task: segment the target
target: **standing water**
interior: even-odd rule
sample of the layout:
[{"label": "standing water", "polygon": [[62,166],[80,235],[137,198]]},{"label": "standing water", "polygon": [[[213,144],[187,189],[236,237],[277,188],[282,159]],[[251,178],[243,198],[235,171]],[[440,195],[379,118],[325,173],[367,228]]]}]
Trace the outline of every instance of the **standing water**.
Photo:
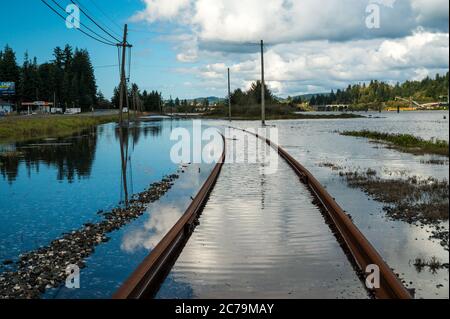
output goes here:
[{"label": "standing water", "polygon": [[[99,212],[106,212],[120,205],[133,194],[141,192],[155,182],[159,182],[164,176],[176,173],[180,175],[173,188],[157,203],[150,205],[144,215],[125,227],[108,235],[109,242],[99,245],[86,262],[86,268],[81,270],[81,289],[74,290],[62,289],[48,290],[44,298],[109,298],[121,284],[134,270],[178,219],[208,176],[214,164],[185,165],[182,169],[170,159],[170,152],[176,141],[170,141],[172,129],[179,127],[192,131],[192,121],[163,120],[165,121],[144,120],[121,132],[116,124],[107,124],[68,138],[49,139],[2,146],[2,150],[14,151],[15,156],[0,157],[0,234],[0,261],[17,261],[20,255],[46,245],[65,234],[79,229],[87,223],[94,223],[103,219]],[[0,266],[0,272],[15,269],[13,264]]]}]

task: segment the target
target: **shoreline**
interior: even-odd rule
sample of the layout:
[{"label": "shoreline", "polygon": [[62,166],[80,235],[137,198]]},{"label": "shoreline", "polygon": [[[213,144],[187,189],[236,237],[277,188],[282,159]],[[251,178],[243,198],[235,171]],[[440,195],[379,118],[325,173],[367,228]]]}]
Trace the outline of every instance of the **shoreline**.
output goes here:
[{"label": "shoreline", "polygon": [[[310,120],[319,119],[355,119],[366,118],[365,116],[351,113],[331,114],[313,114],[317,112],[312,112],[309,114],[296,114],[274,115],[266,115],[266,121],[281,120],[291,120],[312,119]],[[206,115],[201,115],[187,116],[186,118],[204,119],[217,120],[229,120],[229,116],[220,115],[204,114]],[[252,115],[248,116],[244,115],[239,115],[237,116],[232,116],[231,119],[235,121],[260,121],[261,117]]]},{"label": "shoreline", "polygon": [[4,144],[16,142],[22,142],[30,140],[40,139],[50,137],[64,137],[98,125],[114,122],[118,121],[118,115],[114,114],[102,115],[103,114],[96,115],[90,114],[82,115],[60,116],[30,117],[13,117],[2,119],[0,122],[0,144]]}]

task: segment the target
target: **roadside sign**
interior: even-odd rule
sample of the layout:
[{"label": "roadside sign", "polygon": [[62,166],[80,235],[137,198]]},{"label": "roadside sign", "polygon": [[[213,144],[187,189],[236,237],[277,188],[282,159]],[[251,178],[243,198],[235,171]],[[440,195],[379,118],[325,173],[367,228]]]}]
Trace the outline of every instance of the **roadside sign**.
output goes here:
[{"label": "roadside sign", "polygon": [[15,95],[15,82],[0,82],[0,96],[10,96]]}]

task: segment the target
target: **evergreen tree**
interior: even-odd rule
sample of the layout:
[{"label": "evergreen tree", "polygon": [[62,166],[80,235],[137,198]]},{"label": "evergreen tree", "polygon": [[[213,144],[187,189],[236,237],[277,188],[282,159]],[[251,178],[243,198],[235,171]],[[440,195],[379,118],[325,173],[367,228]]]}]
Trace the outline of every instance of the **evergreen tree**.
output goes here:
[{"label": "evergreen tree", "polygon": [[4,51],[0,51],[0,81],[5,82],[15,82],[17,87],[19,83],[20,75],[20,69],[18,65],[17,65],[15,52],[6,44]]}]

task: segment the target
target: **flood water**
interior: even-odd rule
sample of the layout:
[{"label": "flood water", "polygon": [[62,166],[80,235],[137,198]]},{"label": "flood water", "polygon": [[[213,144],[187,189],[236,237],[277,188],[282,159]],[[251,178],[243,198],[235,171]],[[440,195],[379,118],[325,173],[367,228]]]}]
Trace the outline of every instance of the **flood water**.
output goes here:
[{"label": "flood water", "polygon": [[[412,225],[402,221],[394,221],[386,218],[382,203],[373,200],[359,189],[350,188],[337,172],[321,165],[325,163],[332,163],[343,168],[344,171],[358,171],[365,172],[369,168],[377,171],[378,176],[385,178],[405,178],[409,176],[417,176],[421,178],[433,177],[442,180],[449,180],[449,172],[448,157],[429,155],[418,156],[401,152],[371,143],[367,139],[342,136],[337,133],[348,130],[369,130],[382,132],[411,134],[426,139],[436,138],[449,141],[449,112],[431,111],[430,112],[378,113],[361,113],[369,118],[355,119],[269,121],[267,125],[272,125],[278,128],[279,144],[315,175],[341,206],[345,210],[351,215],[355,223],[388,263],[401,277],[409,288],[416,288],[416,298],[449,298],[449,276],[448,269],[433,271],[426,269],[420,271],[413,265],[417,257],[428,260],[434,257],[442,263],[449,263],[449,252],[444,249],[437,240],[429,240],[431,228]],[[253,121],[233,121],[233,126],[243,128],[256,128],[261,124]],[[431,159],[442,159],[445,165],[424,164]],[[224,122],[216,122],[215,125],[229,125]],[[450,224],[447,222],[442,225],[448,230]]]},{"label": "flood water", "polygon": [[[96,223],[101,217],[97,214],[100,210],[107,211],[116,207],[132,194],[141,192],[154,182],[160,181],[165,175],[177,173],[179,166],[171,161],[170,150],[176,142],[170,140],[172,129],[179,127],[192,131],[192,121],[144,121],[125,130],[121,141],[117,124],[101,125],[95,129],[69,138],[51,139],[2,146],[3,150],[22,152],[22,156],[11,159],[0,157],[0,272],[12,268],[2,265],[2,261],[9,259],[16,261],[21,254],[46,245],[63,234],[80,228],[86,223]],[[109,298],[122,283],[148,254],[182,214],[213,168],[212,164],[192,164],[185,168],[174,188],[157,203],[151,204],[144,215],[129,225],[110,235],[111,241],[99,246],[86,262],[86,267],[81,272],[81,289],[75,290],[59,289],[48,291],[44,298]],[[121,146],[127,159],[124,174],[121,158]],[[127,176],[125,189],[123,175]]]},{"label": "flood water", "polygon": [[[318,210],[311,202],[311,196],[285,163],[280,160],[277,174],[260,174],[261,164],[225,165],[201,219],[200,224],[158,295],[162,298],[213,297],[338,298],[367,298],[366,293]],[[85,223],[99,221],[98,210],[106,211],[118,206],[125,196],[140,192],[166,175],[177,171],[180,167],[170,161],[170,151],[175,142],[170,140],[171,130],[179,126],[192,130],[192,121],[146,120],[126,131],[122,143],[116,124],[107,124],[69,138],[44,140],[0,146],[0,151],[19,151],[20,157],[0,157],[0,273],[10,268],[1,264],[2,259],[18,260],[20,254],[46,245],[66,232],[78,229]],[[360,190],[350,188],[337,172],[320,164],[327,162],[340,166],[349,171],[375,169],[379,176],[388,178],[413,176],[449,179],[448,158],[427,155],[419,156],[403,153],[374,144],[365,139],[340,136],[336,131],[365,129],[393,133],[408,133],[428,139],[433,138],[449,140],[449,112],[407,112],[399,114],[391,113],[362,113],[372,118],[352,119],[268,121],[278,129],[279,144],[315,175],[344,209],[351,214],[355,223],[377,249],[388,263],[421,298],[449,298],[448,270],[418,271],[413,264],[417,257],[427,259],[434,257],[448,263],[448,252],[436,241],[429,240],[429,229],[387,219],[383,210],[383,204],[372,200]],[[89,257],[81,274],[81,289],[73,290],[62,288],[48,291],[44,298],[109,298],[179,218],[212,169],[212,164],[192,164],[185,168],[173,188],[158,202],[151,204],[143,216],[110,236],[110,241],[97,247],[94,254]],[[246,129],[259,127],[258,121],[236,121],[232,125]],[[126,144],[126,190],[120,149]],[[206,125],[222,129],[230,123],[222,121],[202,121]],[[428,159],[444,159],[445,165],[423,164]]]},{"label": "flood water", "polygon": [[[245,299],[260,298],[367,298],[366,292],[332,233],[326,224],[319,210],[312,202],[312,196],[286,163],[280,161],[276,174],[270,174],[261,163],[225,164],[216,186],[204,210],[198,226],[156,298],[223,298],[228,299],[241,298]],[[256,137],[249,137],[248,143],[256,144]],[[233,142],[228,141],[227,148],[231,150]],[[264,152],[259,147],[257,152]]]}]

